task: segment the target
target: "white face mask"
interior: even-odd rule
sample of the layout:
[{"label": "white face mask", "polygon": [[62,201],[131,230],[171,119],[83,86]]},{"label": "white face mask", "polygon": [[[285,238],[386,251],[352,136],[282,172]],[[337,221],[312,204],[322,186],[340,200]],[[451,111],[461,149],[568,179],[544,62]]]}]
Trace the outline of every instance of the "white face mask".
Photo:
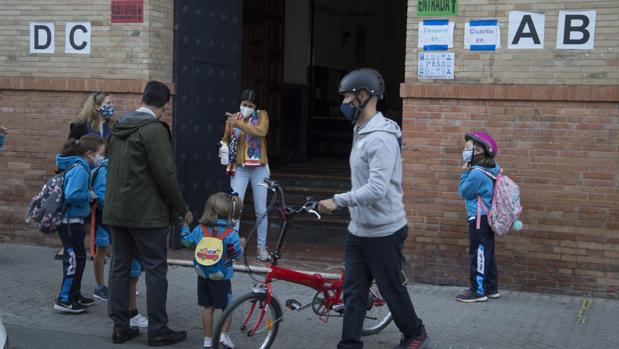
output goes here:
[{"label": "white face mask", "polygon": [[90,157],[93,161],[95,167],[97,167],[101,165],[101,164],[105,159],[104,155],[96,154],[95,155]]},{"label": "white face mask", "polygon": [[473,157],[473,148],[466,148],[468,149],[464,149],[462,153],[463,160],[466,162],[471,162]]},{"label": "white face mask", "polygon": [[244,106],[240,106],[240,111],[244,118],[246,118],[252,115],[252,113],[256,110],[253,108],[249,108]]}]

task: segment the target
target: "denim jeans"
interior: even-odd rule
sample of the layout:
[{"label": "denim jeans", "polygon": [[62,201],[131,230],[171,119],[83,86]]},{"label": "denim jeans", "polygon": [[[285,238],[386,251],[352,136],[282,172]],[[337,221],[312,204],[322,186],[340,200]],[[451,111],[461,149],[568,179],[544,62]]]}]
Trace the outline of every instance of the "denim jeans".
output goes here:
[{"label": "denim jeans", "polygon": [[[258,223],[257,232],[257,246],[260,248],[266,247],[267,229],[268,225],[267,210],[267,197],[268,195],[266,187],[259,185],[265,178],[269,178],[269,174],[266,166],[242,166],[238,165],[236,169],[235,175],[231,177],[231,186],[233,190],[239,194],[240,198],[244,201],[244,199],[248,183],[251,182],[256,219]],[[240,220],[235,229],[239,231],[240,225]]]}]

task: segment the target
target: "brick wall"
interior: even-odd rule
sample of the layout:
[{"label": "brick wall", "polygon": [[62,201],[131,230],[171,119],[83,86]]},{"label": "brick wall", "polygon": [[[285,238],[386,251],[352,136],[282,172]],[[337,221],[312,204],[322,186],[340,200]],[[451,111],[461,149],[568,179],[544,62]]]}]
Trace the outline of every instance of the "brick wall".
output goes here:
[{"label": "brick wall", "polygon": [[[417,79],[417,32],[416,1],[409,1],[407,39],[406,82],[401,85],[401,95],[404,99],[403,128],[407,149],[404,153],[405,171],[405,197],[412,233],[407,246],[412,253],[415,279],[426,282],[464,285],[468,283],[468,241],[464,203],[457,193],[464,133],[476,129],[486,130],[497,140],[500,150],[497,160],[521,187],[524,230],[496,240],[500,287],[522,290],[579,294],[591,294],[616,297],[619,290],[619,146],[619,62],[617,52],[619,44],[615,37],[619,27],[619,1],[538,1],[478,0],[460,2],[454,38],[456,62],[455,81],[421,81]],[[595,50],[554,50],[558,12],[562,9],[597,9]],[[545,50],[510,50],[506,48],[508,14],[510,10],[543,11],[546,15]],[[503,48],[494,53],[473,53],[463,49],[463,29],[465,20],[499,18]]]},{"label": "brick wall", "polygon": [[[66,1],[51,0],[29,1],[3,0],[0,9],[0,108],[0,123],[11,130],[0,153],[0,173],[3,179],[0,183],[0,241],[12,240],[59,244],[56,237],[46,238],[33,228],[24,224],[25,209],[31,198],[54,171],[54,158],[68,135],[69,123],[76,118],[86,96],[93,91],[106,91],[113,95],[118,113],[136,108],[146,80],[156,79],[171,84],[173,67],[173,0],[144,0],[144,22],[127,24],[111,23],[111,1],[78,0]],[[65,23],[69,21],[91,21],[92,30],[90,55],[64,54]],[[31,21],[51,22],[55,24],[55,54],[29,54],[29,25]],[[164,120],[171,122],[171,107]]]},{"label": "brick wall", "polygon": [[[167,82],[172,82],[173,40],[173,1],[165,0],[144,0],[144,23],[111,23],[110,15],[111,1],[79,0],[66,1],[50,0],[31,1],[15,0],[2,0],[0,13],[0,76],[44,78],[49,77],[111,79],[138,79],[145,80],[156,79]],[[65,54],[64,47],[65,23],[69,21],[90,21],[92,28],[92,46],[90,55]],[[34,21],[51,22],[55,23],[55,54],[29,54],[29,23]]]},{"label": "brick wall", "polygon": [[[490,83],[507,84],[511,83],[583,85],[616,85],[619,80],[619,41],[616,36],[619,31],[619,1],[613,0],[543,0],[539,1],[523,0],[476,0],[472,1],[459,1],[459,16],[448,18],[455,23],[454,36],[454,48],[448,51],[455,52],[455,78],[458,83]],[[584,9],[592,9],[597,10],[595,45],[594,50],[555,50],[559,10]],[[545,13],[545,32],[544,49],[536,50],[531,49],[523,50],[507,49],[508,25],[508,17],[511,10],[541,12]],[[464,23],[474,19],[499,19],[502,48],[494,52],[472,52],[464,48]],[[409,0],[407,29],[405,77],[407,81],[417,81],[417,63],[418,23],[425,18],[416,16],[417,0]]]}]

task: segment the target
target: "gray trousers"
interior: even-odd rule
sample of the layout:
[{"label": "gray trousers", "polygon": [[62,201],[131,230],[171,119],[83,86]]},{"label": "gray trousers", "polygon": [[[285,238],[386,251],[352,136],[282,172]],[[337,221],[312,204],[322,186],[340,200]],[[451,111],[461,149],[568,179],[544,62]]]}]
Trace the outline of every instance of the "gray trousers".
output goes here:
[{"label": "gray trousers", "polygon": [[134,257],[140,260],[146,275],[146,289],[148,320],[148,337],[154,337],[160,335],[167,327],[168,319],[166,309],[167,292],[168,288],[167,276],[167,247],[166,242],[167,228],[145,229],[132,228],[113,226],[111,230],[112,236],[112,259],[109,276],[109,287],[108,314],[113,321],[115,328],[129,328],[130,317],[129,312],[130,280],[131,263]]}]

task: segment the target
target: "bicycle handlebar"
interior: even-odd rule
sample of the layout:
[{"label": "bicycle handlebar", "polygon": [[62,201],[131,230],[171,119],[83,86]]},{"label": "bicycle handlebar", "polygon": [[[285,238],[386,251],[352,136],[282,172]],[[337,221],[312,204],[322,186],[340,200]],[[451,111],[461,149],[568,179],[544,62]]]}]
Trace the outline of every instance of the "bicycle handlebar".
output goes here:
[{"label": "bicycle handlebar", "polygon": [[318,206],[318,201],[307,201],[304,205],[300,206],[296,205],[295,206],[289,205],[291,206],[285,205],[284,192],[280,185],[276,181],[265,178],[263,183],[258,184],[265,187],[269,191],[273,192],[273,196],[271,201],[269,205],[269,209],[273,207],[277,198],[278,192],[283,206],[288,214],[298,214],[302,212],[306,212],[316,216],[317,219],[321,220],[321,215],[316,211]]}]

